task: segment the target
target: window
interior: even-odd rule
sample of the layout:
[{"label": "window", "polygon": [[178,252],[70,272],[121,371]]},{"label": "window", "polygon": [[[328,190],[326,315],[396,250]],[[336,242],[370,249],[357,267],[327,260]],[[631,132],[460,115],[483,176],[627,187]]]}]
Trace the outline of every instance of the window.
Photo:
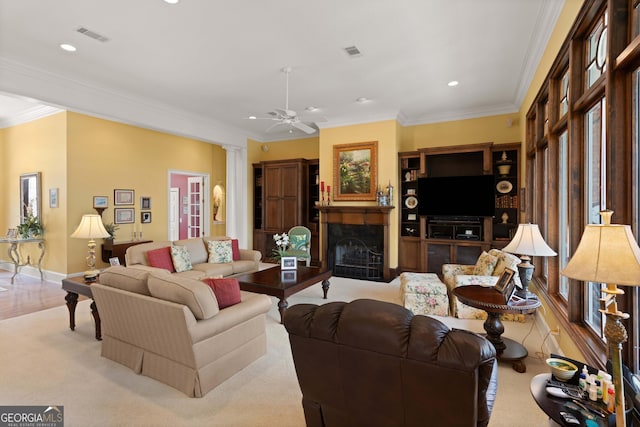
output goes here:
[{"label": "window", "polygon": [[559,110],[560,114],[560,118],[566,115],[568,111],[569,101],[569,76],[567,70],[563,75],[560,81],[560,90],[559,97],[560,101]]},{"label": "window", "polygon": [[606,24],[607,20],[607,13],[605,12],[600,19],[598,19],[596,26],[590,34],[586,45],[587,49],[586,56],[586,78],[587,88],[591,88],[605,71],[607,47],[607,28]]},{"label": "window", "polygon": [[[569,258],[569,202],[569,174],[568,139],[568,132],[565,130],[558,139],[558,158],[559,162],[558,175],[558,201],[559,205],[558,220],[558,228],[559,232],[558,241],[558,259],[560,271],[564,268],[568,262]],[[566,300],[568,299],[568,279],[564,276],[560,276],[558,293]]]}]

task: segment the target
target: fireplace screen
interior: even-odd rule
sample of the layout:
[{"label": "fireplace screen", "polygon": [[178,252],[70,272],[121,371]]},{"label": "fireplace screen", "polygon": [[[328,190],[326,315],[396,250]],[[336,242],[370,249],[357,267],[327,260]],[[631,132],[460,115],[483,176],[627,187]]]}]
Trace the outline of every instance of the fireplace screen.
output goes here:
[{"label": "fireplace screen", "polygon": [[354,238],[347,238],[336,242],[333,253],[334,257],[333,276],[370,280],[381,280],[383,276],[383,254],[374,247],[367,246],[362,240]]}]

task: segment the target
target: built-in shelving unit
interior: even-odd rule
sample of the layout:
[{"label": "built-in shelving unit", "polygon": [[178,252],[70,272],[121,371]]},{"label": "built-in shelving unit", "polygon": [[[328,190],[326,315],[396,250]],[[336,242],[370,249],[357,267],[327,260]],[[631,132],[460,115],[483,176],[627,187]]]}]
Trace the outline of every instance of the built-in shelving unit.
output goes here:
[{"label": "built-in shelving unit", "polygon": [[[429,148],[424,148],[414,152],[399,153],[399,180],[401,191],[401,217],[399,221],[399,270],[441,273],[441,266],[445,263],[474,264],[483,250],[488,250],[492,247],[502,247],[509,241],[518,225],[519,199],[519,143],[495,145],[491,143]],[[418,199],[418,178],[423,176],[436,177],[490,175],[495,175],[495,216],[481,217],[466,216],[452,217],[428,217],[419,215],[417,204],[426,202]],[[416,200],[410,199],[415,194]]]}]

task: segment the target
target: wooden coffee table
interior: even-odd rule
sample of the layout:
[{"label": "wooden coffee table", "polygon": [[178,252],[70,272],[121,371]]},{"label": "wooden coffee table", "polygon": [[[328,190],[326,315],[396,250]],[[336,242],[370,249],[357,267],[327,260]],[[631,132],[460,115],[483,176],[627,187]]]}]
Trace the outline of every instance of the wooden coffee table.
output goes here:
[{"label": "wooden coffee table", "polygon": [[317,283],[322,281],[323,297],[326,300],[328,291],[330,284],[329,279],[332,275],[332,270],[324,270],[320,267],[314,267],[298,266],[296,270],[283,270],[278,266],[264,270],[235,277],[239,282],[241,290],[246,291],[274,296],[279,298],[278,307],[282,322],[284,314],[288,306],[287,298],[292,295]]},{"label": "wooden coffee table", "polygon": [[486,336],[496,349],[498,360],[512,362],[513,369],[520,373],[526,372],[526,366],[523,360],[528,356],[528,351],[524,346],[513,340],[501,337],[505,329],[499,316],[504,313],[519,313],[526,314],[534,312],[541,304],[537,298],[505,303],[502,294],[491,287],[487,287],[476,285],[454,287],[453,293],[464,304],[486,311],[488,316],[483,325],[486,332]]},{"label": "wooden coffee table", "polygon": [[[69,324],[71,330],[75,330],[75,311],[79,295],[82,295],[87,297],[93,299],[91,285],[99,282],[86,283],[83,277],[74,277],[70,278],[62,279],[62,289],[68,292],[65,298],[69,313]],[[97,340],[101,340],[101,322],[95,301],[92,301],[90,306],[95,325],[95,337]]]}]

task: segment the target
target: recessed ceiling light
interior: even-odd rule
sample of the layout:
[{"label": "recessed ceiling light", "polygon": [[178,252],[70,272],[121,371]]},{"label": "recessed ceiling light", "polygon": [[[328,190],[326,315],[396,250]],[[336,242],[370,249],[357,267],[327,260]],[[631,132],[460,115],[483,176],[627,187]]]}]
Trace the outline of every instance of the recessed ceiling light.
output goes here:
[{"label": "recessed ceiling light", "polygon": [[66,51],[73,52],[77,51],[76,50],[76,47],[72,45],[62,43],[64,44],[60,44],[60,48]]},{"label": "recessed ceiling light", "polygon": [[356,99],[356,102],[361,103],[366,103],[370,101],[368,98],[364,97],[360,97]]},{"label": "recessed ceiling light", "polygon": [[166,3],[171,4],[176,4],[180,1],[178,0],[164,0]]},{"label": "recessed ceiling light", "polygon": [[249,116],[248,118],[252,120],[254,120],[258,118],[255,116]]},{"label": "recessed ceiling light", "polygon": [[306,111],[311,112],[315,112],[319,110],[317,107],[311,106],[309,106],[305,108]]},{"label": "recessed ceiling light", "polygon": [[453,87],[458,85],[459,83],[460,82],[453,80],[455,81],[450,81],[448,84],[448,86]]}]

